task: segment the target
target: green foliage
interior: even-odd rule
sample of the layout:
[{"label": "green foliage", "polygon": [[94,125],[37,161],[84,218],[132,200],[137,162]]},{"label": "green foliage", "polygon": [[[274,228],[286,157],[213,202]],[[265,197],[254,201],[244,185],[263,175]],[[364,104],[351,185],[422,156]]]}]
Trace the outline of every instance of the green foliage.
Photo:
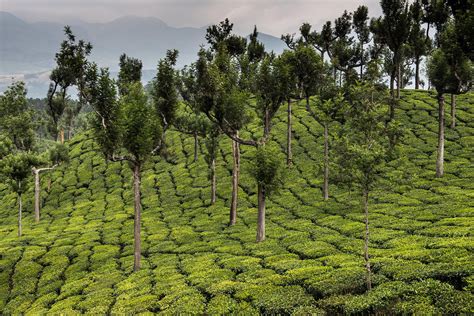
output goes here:
[{"label": "green foliage", "polygon": [[53,136],[57,137],[58,133],[59,122],[62,117],[67,106],[68,100],[67,92],[68,88],[74,86],[78,87],[80,103],[84,100],[88,98],[87,94],[86,82],[89,78],[90,72],[95,70],[87,60],[92,50],[92,45],[88,42],[81,40],[76,40],[76,37],[69,26],[65,26],[64,31],[66,38],[61,44],[59,52],[55,55],[56,67],[51,71],[50,78],[51,82],[47,94],[47,107],[46,111],[51,118],[51,128]]},{"label": "green foliage", "polygon": [[32,117],[32,110],[29,108],[26,97],[26,93],[27,93],[24,82],[19,81],[11,84],[7,89],[0,97],[0,133],[10,138],[14,146],[19,150],[31,150],[34,143],[34,127]]},{"label": "green foliage", "polygon": [[2,158],[0,162],[0,174],[7,179],[6,183],[8,183],[13,191],[19,194],[25,193],[28,188],[26,181],[28,177],[31,173],[31,168],[40,164],[40,159],[35,155],[30,153],[21,152],[17,153],[10,154]]},{"label": "green foliage", "polygon": [[384,104],[387,99],[384,91],[379,91],[374,87],[367,83],[358,83],[351,88],[348,96],[349,110],[347,114],[348,120],[343,126],[341,132],[341,136],[338,141],[338,166],[342,169],[343,177],[350,182],[359,186],[365,191],[370,190],[382,173],[387,162],[396,158],[396,152],[394,147],[399,137],[399,128],[396,122],[392,121],[388,124],[388,106]]},{"label": "green foliage", "polygon": [[[116,90],[114,81],[110,77],[109,73],[107,69],[101,69],[99,74],[97,76],[97,80],[91,83],[91,104],[94,108],[97,115],[93,116],[91,120],[92,125],[96,139],[106,157],[111,157],[120,145],[121,128],[119,123],[121,116],[119,104],[116,99]],[[73,157],[73,152],[70,153]]]},{"label": "green foliage", "polygon": [[69,161],[69,149],[67,145],[61,144],[57,144],[52,148],[50,149],[49,153],[49,157],[50,161],[54,164],[58,164]]},{"label": "green foliage", "polygon": [[122,130],[121,140],[124,148],[132,155],[134,161],[141,163],[148,157],[156,146],[161,135],[160,134],[161,129],[157,119],[153,111],[149,105],[147,97],[140,83],[135,83],[128,86],[129,92],[120,99],[121,115],[121,119],[120,123]]},{"label": "green foliage", "polygon": [[160,60],[158,64],[157,75],[152,84],[153,86],[152,94],[156,110],[162,121],[162,124],[164,128],[174,123],[178,101],[177,88],[178,84],[177,79],[177,74],[173,67],[175,66],[177,60],[178,52],[177,50],[168,50],[166,58]]},{"label": "green foliage", "polygon": [[127,56],[126,54],[122,54],[119,61],[120,71],[119,71],[117,83],[119,90],[120,95],[122,96],[128,93],[128,86],[131,84],[136,83],[141,81],[142,71],[142,63],[139,59]]},{"label": "green foliage", "polygon": [[281,185],[282,185],[284,177],[284,167],[283,169],[281,154],[272,144],[258,147],[250,169],[251,176],[256,180],[257,184],[265,188],[265,191],[268,195],[278,190]]}]

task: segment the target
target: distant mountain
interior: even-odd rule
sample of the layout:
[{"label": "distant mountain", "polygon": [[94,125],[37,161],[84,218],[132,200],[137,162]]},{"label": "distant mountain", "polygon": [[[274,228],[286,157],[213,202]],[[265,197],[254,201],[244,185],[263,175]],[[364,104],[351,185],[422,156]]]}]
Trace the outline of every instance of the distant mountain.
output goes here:
[{"label": "distant mountain", "polygon": [[[155,69],[159,59],[163,57],[167,49],[179,49],[178,67],[194,62],[199,46],[205,43],[205,28],[194,28],[190,27],[178,28],[169,26],[158,18],[148,17],[125,16],[107,23],[91,23],[79,22],[71,23],[72,31],[80,38],[91,42],[94,46],[91,58],[101,66],[109,67],[113,71],[118,70],[118,61],[120,54],[124,53],[142,60],[145,69]],[[0,91],[4,90],[13,77],[19,80],[26,80],[30,95],[34,97],[42,97],[46,94],[48,82],[44,80],[47,76],[47,72],[54,66],[54,56],[64,38],[63,29],[64,25],[58,23],[42,22],[28,23],[10,13],[0,11]],[[279,39],[273,36],[261,33],[260,39],[269,51],[281,52],[284,48],[284,43]]]}]

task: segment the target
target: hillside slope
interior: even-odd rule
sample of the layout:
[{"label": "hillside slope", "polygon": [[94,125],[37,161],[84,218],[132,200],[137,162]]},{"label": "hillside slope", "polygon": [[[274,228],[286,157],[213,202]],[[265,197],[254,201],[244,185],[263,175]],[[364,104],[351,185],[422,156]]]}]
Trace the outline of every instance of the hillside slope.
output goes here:
[{"label": "hillside slope", "polygon": [[[408,129],[403,143],[412,185],[395,185],[389,181],[401,174],[393,168],[388,169],[387,188],[373,193],[370,207],[372,259],[375,289],[366,294],[363,258],[363,218],[357,193],[331,185],[332,198],[327,203],[322,200],[320,165],[323,150],[322,127],[306,114],[303,106],[294,107],[294,166],[281,193],[270,198],[267,205],[267,241],[255,244],[256,210],[255,184],[245,170],[251,151],[244,147],[237,226],[227,227],[231,177],[231,143],[223,138],[218,165],[218,203],[211,207],[206,165],[201,152],[198,162],[193,164],[193,139],[172,131],[168,137],[176,159],[175,164],[158,161],[147,166],[142,178],[143,200],[142,228],[143,269],[133,274],[133,209],[130,170],[126,164],[105,163],[96,146],[87,135],[78,136],[70,144],[71,162],[49,174],[53,180],[50,192],[46,192],[48,175],[43,177],[44,206],[40,223],[35,225],[32,212],[32,194],[27,194],[23,238],[16,237],[16,198],[0,183],[0,310],[2,314],[75,313],[135,313],[149,311],[167,314],[290,314],[301,315],[330,313],[385,312],[410,313],[474,313],[474,94],[458,97],[458,125],[455,130],[447,129],[445,178],[435,179],[437,112],[435,101],[427,92],[404,91],[397,115]],[[282,108],[276,119],[273,133],[283,149],[285,145],[286,114]]]}]

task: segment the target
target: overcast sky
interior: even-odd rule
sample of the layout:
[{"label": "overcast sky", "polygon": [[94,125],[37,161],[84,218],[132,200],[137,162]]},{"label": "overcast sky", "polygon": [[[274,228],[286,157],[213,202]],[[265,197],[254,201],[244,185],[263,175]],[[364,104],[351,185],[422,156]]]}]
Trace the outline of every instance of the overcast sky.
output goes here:
[{"label": "overcast sky", "polygon": [[0,0],[0,11],[7,11],[29,21],[55,21],[63,23],[73,23],[79,20],[90,22],[107,22],[119,17],[128,15],[147,16],[153,16],[159,18],[171,26],[179,27],[184,26],[200,27],[220,21],[227,17],[234,22],[236,31],[249,32],[256,23],[260,31],[278,36],[283,33],[293,33],[297,31],[302,22],[309,22],[319,27],[325,20],[332,20],[342,13],[344,9],[352,11],[362,4],[367,5],[371,16],[380,15],[379,0],[232,0]]}]

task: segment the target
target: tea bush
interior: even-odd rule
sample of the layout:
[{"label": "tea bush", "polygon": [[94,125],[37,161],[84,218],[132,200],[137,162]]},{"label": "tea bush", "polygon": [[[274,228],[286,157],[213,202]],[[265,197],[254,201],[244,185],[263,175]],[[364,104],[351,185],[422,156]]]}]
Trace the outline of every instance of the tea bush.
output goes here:
[{"label": "tea bush", "polygon": [[[400,173],[400,160],[387,166],[383,186],[372,193],[369,207],[370,237],[369,251],[372,270],[373,290],[366,291],[363,252],[364,218],[361,209],[359,192],[330,184],[330,200],[323,201],[321,166],[323,150],[323,127],[306,114],[303,104],[294,106],[294,164],[288,171],[287,179],[281,191],[267,199],[267,240],[255,244],[257,212],[256,186],[245,167],[254,150],[243,146],[237,225],[228,227],[232,163],[230,139],[222,137],[217,160],[217,203],[210,207],[210,187],[201,145],[198,162],[193,162],[193,139],[171,129],[167,135],[171,163],[157,156],[144,166],[142,178],[142,270],[133,273],[133,198],[131,172],[127,163],[106,162],[88,132],[77,135],[69,143],[71,161],[44,176],[41,184],[43,204],[40,224],[34,222],[32,211],[32,187],[25,194],[23,237],[16,237],[16,196],[0,182],[0,314],[103,314],[226,315],[423,314],[474,314],[473,226],[474,222],[474,119],[473,94],[458,96],[458,124],[455,130],[446,130],[446,177],[435,180],[437,129],[437,103],[426,91],[403,91],[397,117],[407,129],[401,148],[411,182],[402,184],[392,182]],[[274,139],[283,149],[286,145],[286,111],[280,110],[274,120]],[[250,137],[252,130],[241,133]]]}]

